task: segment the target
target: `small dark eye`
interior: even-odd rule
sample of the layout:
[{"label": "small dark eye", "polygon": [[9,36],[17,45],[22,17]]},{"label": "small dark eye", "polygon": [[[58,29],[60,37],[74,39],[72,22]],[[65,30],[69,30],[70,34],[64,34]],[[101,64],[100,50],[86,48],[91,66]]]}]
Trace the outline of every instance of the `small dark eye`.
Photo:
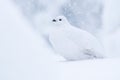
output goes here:
[{"label": "small dark eye", "polygon": [[59,19],[59,21],[62,21],[62,19]]},{"label": "small dark eye", "polygon": [[51,21],[56,22],[56,20],[54,19]]}]

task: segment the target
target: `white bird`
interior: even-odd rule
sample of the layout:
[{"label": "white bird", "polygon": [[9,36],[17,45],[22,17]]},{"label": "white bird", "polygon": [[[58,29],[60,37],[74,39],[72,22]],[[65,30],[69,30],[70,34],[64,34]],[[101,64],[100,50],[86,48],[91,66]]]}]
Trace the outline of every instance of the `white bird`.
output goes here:
[{"label": "white bird", "polygon": [[105,56],[101,55],[104,53],[102,46],[98,40],[92,35],[86,31],[82,30],[71,25],[69,23],[65,17],[63,16],[59,16],[52,20],[52,21],[54,25],[54,29],[49,33],[49,40],[52,46],[55,51],[56,52],[62,56],[67,60],[71,61],[72,60],[80,60],[89,59],[102,58]]}]

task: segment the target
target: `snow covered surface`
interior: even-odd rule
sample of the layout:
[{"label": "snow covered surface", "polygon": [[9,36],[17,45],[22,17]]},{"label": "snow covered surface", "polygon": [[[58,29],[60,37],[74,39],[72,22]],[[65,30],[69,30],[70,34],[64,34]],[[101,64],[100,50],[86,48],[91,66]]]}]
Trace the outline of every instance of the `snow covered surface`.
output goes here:
[{"label": "snow covered surface", "polygon": [[104,59],[102,60],[95,60],[79,61],[73,62],[75,61],[71,62],[62,62],[60,63],[61,67],[60,71],[61,73],[61,79],[59,80],[120,80],[120,75],[119,77],[120,72],[120,68],[119,70],[120,64],[120,59]]},{"label": "snow covered surface", "polygon": [[[120,37],[119,22],[119,14],[115,13],[118,11],[119,13],[119,10],[115,10],[119,7],[119,0],[110,0],[110,4],[105,3],[107,7],[105,12],[109,13],[110,11],[111,6],[113,4],[112,9],[116,11],[114,13],[110,13],[112,16],[108,19],[109,15],[108,17],[104,17],[104,26],[106,35],[102,34],[104,35],[102,38],[104,44],[108,51],[107,55],[112,58],[110,59],[96,60],[77,61],[73,62],[65,62],[64,59],[54,53],[54,52],[48,45],[44,40],[32,27],[33,27],[23,16],[16,6],[8,0],[0,0],[0,51],[0,80],[120,80],[120,75],[119,77],[120,71],[120,59],[112,59],[113,58],[120,57],[120,40],[119,35]],[[111,29],[109,29],[110,24],[111,23],[117,26],[117,30],[111,32]],[[107,29],[105,25],[105,23],[107,25]],[[114,18],[115,14],[116,18]],[[112,22],[113,17],[114,19]],[[109,19],[110,21],[110,23],[109,24]],[[116,7],[113,6],[115,5]]]},{"label": "snow covered surface", "polygon": [[58,61],[59,58],[58,57],[54,55],[53,51],[49,48],[44,45],[46,45],[44,41],[38,36],[27,22],[13,4],[6,0],[2,0],[4,1],[0,1],[0,7],[3,9],[0,9],[0,80],[56,80],[56,78],[58,78],[57,74],[57,70],[58,70],[54,62],[57,61]]}]

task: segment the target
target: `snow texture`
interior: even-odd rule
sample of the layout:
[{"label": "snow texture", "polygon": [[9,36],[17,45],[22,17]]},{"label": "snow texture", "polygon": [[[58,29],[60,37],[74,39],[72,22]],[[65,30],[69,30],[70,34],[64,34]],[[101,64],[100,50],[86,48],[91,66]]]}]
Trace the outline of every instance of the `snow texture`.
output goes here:
[{"label": "snow texture", "polygon": [[59,70],[61,74],[61,79],[59,80],[119,80],[120,78],[119,73],[120,75],[120,71],[119,67],[120,67],[119,59],[104,59],[102,60],[94,60],[84,61],[80,62],[82,61],[70,62],[61,62],[60,64],[60,68]]},{"label": "snow texture", "polygon": [[14,5],[8,0],[3,0],[1,1],[0,2],[0,7],[3,9],[0,9],[0,80],[59,80],[56,78],[59,78],[57,70],[58,70],[56,62],[59,61],[60,58],[56,55],[54,53],[47,45],[43,39],[35,32],[34,31],[29,24]]}]

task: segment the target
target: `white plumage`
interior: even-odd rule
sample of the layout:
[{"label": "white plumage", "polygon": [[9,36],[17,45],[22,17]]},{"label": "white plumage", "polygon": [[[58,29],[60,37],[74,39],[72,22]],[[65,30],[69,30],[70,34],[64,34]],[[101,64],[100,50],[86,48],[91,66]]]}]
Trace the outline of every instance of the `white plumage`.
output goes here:
[{"label": "white plumage", "polygon": [[49,40],[52,46],[55,51],[66,59],[69,60],[77,60],[90,59],[99,58],[103,58],[103,55],[102,55],[104,52],[102,47],[100,43],[94,36],[89,33],[85,31],[75,27],[69,24],[69,23],[65,17],[64,16],[60,16],[54,19],[53,20],[54,28],[49,34]]}]

